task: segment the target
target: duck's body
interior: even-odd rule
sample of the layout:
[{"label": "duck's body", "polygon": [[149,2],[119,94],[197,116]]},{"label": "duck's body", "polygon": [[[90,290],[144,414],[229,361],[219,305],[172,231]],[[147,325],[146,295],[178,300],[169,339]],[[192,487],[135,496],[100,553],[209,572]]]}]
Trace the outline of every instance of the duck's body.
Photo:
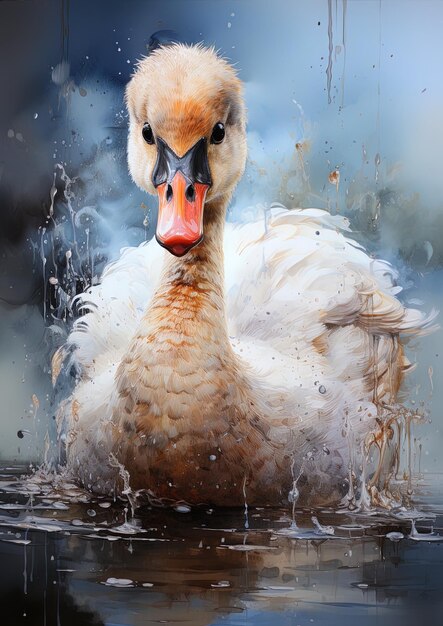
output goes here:
[{"label": "duck's body", "polygon": [[[220,249],[196,273],[193,253],[178,261],[153,242],[125,250],[119,260],[106,269],[101,283],[80,298],[90,312],[80,319],[69,339],[84,376],[64,412],[69,422],[68,452],[70,465],[86,486],[99,491],[111,491],[119,484],[118,460],[129,471],[131,487],[150,489],[156,497],[233,506],[245,502],[245,485],[249,504],[284,503],[296,478],[303,498],[317,503],[337,499],[348,472],[350,441],[356,443],[375,428],[375,419],[384,405],[393,403],[407,365],[398,334],[417,332],[425,322],[419,311],[405,309],[396,298],[395,272],[387,263],[369,258],[361,247],[338,231],[347,221],[319,210],[288,210],[278,207],[260,220],[246,225],[226,224],[225,243],[228,259],[225,301]],[[194,254],[206,255],[204,248]]]},{"label": "duck's body", "polygon": [[[106,269],[100,284],[81,296],[81,303],[91,311],[78,321],[69,339],[83,376],[62,412],[67,432],[68,465],[87,487],[100,492],[118,488],[123,466],[129,472],[131,488],[149,490],[153,497],[234,506],[244,504],[282,504],[299,489],[303,500],[318,503],[334,501],[345,491],[352,446],[358,446],[373,426],[384,405],[394,403],[406,363],[399,333],[415,333],[426,323],[421,313],[404,308],[395,296],[395,273],[386,263],[370,259],[362,249],[339,231],[347,228],[346,221],[319,210],[275,209],[256,222],[235,227],[229,223],[223,236],[229,192],[239,177],[229,178],[227,194],[219,183],[212,180],[203,218],[204,240],[180,257],[167,253],[154,241],[124,251],[120,259]],[[178,65],[209,55],[211,64],[216,57],[211,51],[174,46]],[[160,50],[155,61],[171,61],[171,51]],[[136,164],[130,167],[135,180],[141,175]]]}]

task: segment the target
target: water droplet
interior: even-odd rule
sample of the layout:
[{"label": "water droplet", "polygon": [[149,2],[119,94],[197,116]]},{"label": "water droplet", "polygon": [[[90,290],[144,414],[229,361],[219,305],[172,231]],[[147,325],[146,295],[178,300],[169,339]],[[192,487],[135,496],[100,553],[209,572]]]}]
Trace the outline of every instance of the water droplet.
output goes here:
[{"label": "water droplet", "polygon": [[297,487],[295,486],[294,486],[288,495],[288,500],[290,503],[294,503],[298,501],[299,497],[299,491]]},{"label": "water droplet", "polygon": [[60,510],[67,510],[70,508],[64,502],[58,501],[54,501],[53,504],[53,508]]},{"label": "water droplet", "polygon": [[404,539],[404,534],[400,532],[393,531],[386,534],[386,538],[393,542],[397,542],[403,539]]},{"label": "water droplet", "polygon": [[108,586],[121,587],[126,587],[133,586],[133,582],[131,579],[119,578],[110,577],[103,583],[101,584],[104,584]]},{"label": "water droplet", "polygon": [[180,505],[176,505],[174,508],[175,511],[181,513],[188,513],[191,511],[191,507],[187,505],[182,504]]},{"label": "water droplet", "polygon": [[52,75],[51,76],[52,80],[55,84],[60,86],[67,81],[69,76],[70,66],[68,62],[64,61],[56,66],[52,71]]},{"label": "water droplet", "polygon": [[318,390],[320,394],[324,394],[326,393],[326,389],[324,385],[320,385]]}]

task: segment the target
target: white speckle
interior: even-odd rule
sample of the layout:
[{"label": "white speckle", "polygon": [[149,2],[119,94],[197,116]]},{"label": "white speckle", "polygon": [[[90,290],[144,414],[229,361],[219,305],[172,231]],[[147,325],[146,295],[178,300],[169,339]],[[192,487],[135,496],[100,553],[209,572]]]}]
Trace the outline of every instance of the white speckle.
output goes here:
[{"label": "white speckle", "polygon": [[174,508],[175,511],[181,513],[188,513],[191,511],[191,507],[187,505],[176,505]]},{"label": "white speckle", "polygon": [[393,542],[397,542],[403,539],[404,539],[404,534],[400,532],[393,531],[386,534],[386,538]]},{"label": "white speckle", "polygon": [[69,77],[70,67],[69,62],[63,61],[56,66],[53,70],[51,76],[53,82],[57,85],[61,86],[66,82]]},{"label": "white speckle", "polygon": [[108,586],[121,587],[126,587],[133,586],[133,582],[131,579],[119,578],[110,577],[103,583],[101,584],[104,584]]},{"label": "white speckle", "polygon": [[33,118],[36,119],[38,118],[38,113],[34,113]]},{"label": "white speckle", "polygon": [[227,27],[228,25],[228,29],[230,29],[232,25],[232,23],[230,22],[228,22]]},{"label": "white speckle", "polygon": [[59,501],[55,501],[54,503],[53,501],[53,508],[60,510],[67,510],[70,508],[63,502]]},{"label": "white speckle", "polygon": [[9,129],[7,133],[8,138],[13,138],[15,134],[13,129]]},{"label": "white speckle", "polygon": [[16,135],[15,135],[17,140],[21,142],[23,142],[24,141],[23,136],[21,133],[16,133]]},{"label": "white speckle", "polygon": [[211,461],[215,461],[217,457],[215,456],[217,455],[212,454],[209,456],[209,460]]}]

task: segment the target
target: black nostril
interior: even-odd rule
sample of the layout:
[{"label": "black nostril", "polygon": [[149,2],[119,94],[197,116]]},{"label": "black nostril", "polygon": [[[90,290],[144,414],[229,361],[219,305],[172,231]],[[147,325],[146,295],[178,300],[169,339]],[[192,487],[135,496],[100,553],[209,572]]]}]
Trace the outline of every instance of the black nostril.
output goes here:
[{"label": "black nostril", "polygon": [[167,185],[166,194],[166,201],[169,202],[172,198],[173,194],[173,190],[171,185],[169,184]]},{"label": "black nostril", "polygon": [[195,190],[194,185],[190,184],[189,184],[186,189],[185,194],[188,201],[191,202],[195,200]]}]

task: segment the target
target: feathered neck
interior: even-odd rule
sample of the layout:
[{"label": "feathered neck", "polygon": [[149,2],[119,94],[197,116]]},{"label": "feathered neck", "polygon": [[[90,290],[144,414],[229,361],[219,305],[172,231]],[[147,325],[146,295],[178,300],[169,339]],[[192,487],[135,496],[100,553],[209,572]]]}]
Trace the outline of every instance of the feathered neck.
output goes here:
[{"label": "feathered neck", "polygon": [[130,347],[117,373],[118,387],[121,397],[131,397],[135,403],[144,403],[151,408],[143,416],[143,422],[152,421],[152,416],[157,414],[179,419],[186,415],[189,421],[187,428],[196,415],[196,406],[207,404],[208,397],[213,397],[217,389],[226,388],[230,379],[237,378],[237,362],[228,337],[224,299],[223,236],[226,204],[206,206],[207,214],[204,226],[205,239],[196,248],[183,257],[178,258],[166,253],[158,287],[134,337]]},{"label": "feathered neck", "polygon": [[[226,203],[205,206],[204,241],[182,258],[177,258],[166,253],[159,285],[116,375],[119,401],[114,413],[114,420],[117,431],[116,453],[125,466],[131,467],[131,484],[135,489],[148,487],[159,497],[182,499],[185,492],[190,501],[212,502],[215,494],[218,503],[224,505],[238,505],[244,502],[246,488],[250,502],[281,501],[281,484],[288,493],[291,476],[288,469],[277,486],[274,479],[277,471],[276,462],[282,467],[283,457],[269,437],[270,426],[261,392],[252,385],[242,363],[238,360],[230,344],[227,328],[224,297],[223,236]],[[217,460],[210,472],[200,472],[212,458]],[[248,487],[253,475],[254,487]]]},{"label": "feathered neck", "polygon": [[190,337],[194,334],[199,335],[199,325],[210,325],[218,342],[228,343],[225,306],[224,275],[223,236],[227,201],[223,201],[216,203],[210,203],[205,207],[204,238],[201,244],[182,257],[178,258],[166,252],[158,288],[154,295],[146,316],[150,323],[155,325],[160,330],[176,331]]}]

